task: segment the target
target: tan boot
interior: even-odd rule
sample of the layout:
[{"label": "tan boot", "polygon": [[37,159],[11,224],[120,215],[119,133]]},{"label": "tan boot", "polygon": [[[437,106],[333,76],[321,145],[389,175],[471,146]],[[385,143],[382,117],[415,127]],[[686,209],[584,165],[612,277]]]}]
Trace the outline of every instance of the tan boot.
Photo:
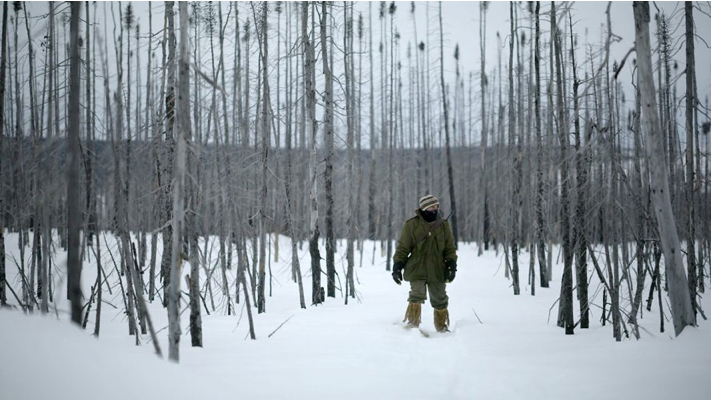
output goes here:
[{"label": "tan boot", "polygon": [[437,332],[449,332],[448,326],[450,322],[449,319],[449,314],[447,309],[434,309],[434,322]]},{"label": "tan boot", "polygon": [[410,327],[414,327],[416,328],[420,326],[421,320],[421,303],[415,303],[409,302],[403,322],[407,321],[407,325]]}]

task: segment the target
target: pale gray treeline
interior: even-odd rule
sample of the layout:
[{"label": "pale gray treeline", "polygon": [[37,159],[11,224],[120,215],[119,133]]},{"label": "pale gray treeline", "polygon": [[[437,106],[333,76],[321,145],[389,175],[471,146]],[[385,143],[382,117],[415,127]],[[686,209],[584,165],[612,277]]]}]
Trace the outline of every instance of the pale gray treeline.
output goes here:
[{"label": "pale gray treeline", "polygon": [[[24,2],[3,2],[0,84],[0,252],[0,299],[4,305],[49,313],[54,299],[55,257],[60,248],[68,252],[67,291],[73,321],[100,333],[102,293],[118,290],[131,335],[155,334],[146,303],[161,302],[169,316],[169,358],[179,360],[181,295],[189,304],[191,345],[202,346],[201,312],[236,315],[245,303],[253,339],[252,309],[265,313],[272,293],[271,262],[279,259],[279,246],[291,246],[292,275],[301,308],[338,298],[347,303],[358,299],[355,269],[375,261],[375,253],[364,254],[363,240],[377,240],[383,256],[390,260],[403,222],[412,216],[420,195],[437,194],[458,243],[477,243],[479,251],[502,253],[515,296],[520,294],[523,279],[533,295],[557,276],[562,280],[557,321],[567,334],[590,327],[590,315],[612,325],[615,339],[640,335],[637,323],[643,308],[660,310],[660,331],[671,316],[676,335],[704,314],[698,303],[708,281],[711,238],[709,183],[709,95],[696,92],[694,23],[707,23],[710,9],[705,3],[686,3],[682,14],[650,13],[649,3],[634,3],[636,45],[623,60],[612,60],[609,48],[620,40],[610,28],[609,5],[599,7],[608,22],[597,43],[582,44],[569,3],[510,3],[509,26],[487,27],[487,2],[478,4],[480,66],[459,66],[459,45],[451,55],[444,52],[441,4],[371,2],[359,12],[350,2],[171,2],[146,4],[149,24],[138,26],[131,2],[49,2],[47,14],[32,16]],[[81,292],[82,259],[97,259],[91,293]],[[5,232],[19,234],[19,249],[5,249]],[[411,13],[412,26],[396,26],[395,13]],[[301,265],[296,251],[308,245],[310,265]],[[487,45],[497,47],[497,60],[485,60]],[[427,13],[427,26],[417,26],[416,13]],[[189,266],[186,287],[181,288],[181,268]],[[461,269],[475,264],[477,260],[459,260]],[[553,259],[562,260],[562,271],[553,271]],[[522,252],[530,253],[528,266],[520,262]],[[443,67],[454,59],[454,75]],[[302,268],[312,283],[302,283]]]}]

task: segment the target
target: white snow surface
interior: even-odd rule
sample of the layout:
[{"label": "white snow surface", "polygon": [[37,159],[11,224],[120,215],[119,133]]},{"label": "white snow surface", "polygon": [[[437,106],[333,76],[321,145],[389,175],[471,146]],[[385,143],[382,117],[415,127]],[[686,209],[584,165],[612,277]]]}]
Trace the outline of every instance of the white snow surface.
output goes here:
[{"label": "white snow surface", "polygon": [[[423,305],[422,326],[431,337],[402,327],[409,284],[396,285],[385,268],[386,261],[379,244],[364,242],[363,267],[358,267],[360,255],[356,253],[357,298],[345,306],[342,292],[318,306],[310,306],[311,280],[308,246],[304,245],[299,254],[308,308],[299,309],[298,287],[290,278],[290,239],[281,236],[279,260],[274,262],[272,252],[273,296],[266,298],[266,314],[254,312],[257,340],[249,340],[244,301],[237,305],[237,315],[227,315],[220,287],[220,273],[214,273],[212,287],[217,309],[213,312],[208,294],[206,301],[210,316],[203,310],[203,348],[190,347],[189,310],[183,312],[179,365],[155,356],[149,335],[140,335],[141,347],[129,334],[123,311],[103,305],[100,338],[93,338],[94,306],[85,332],[69,322],[64,277],[66,254],[57,253],[55,306],[48,315],[25,315],[18,309],[0,309],[0,400],[81,399],[327,399],[686,399],[711,399],[711,324],[699,317],[699,327],[686,329],[675,339],[671,320],[665,321],[666,333],[659,333],[658,300],[640,322],[641,341],[631,336],[615,343],[611,325],[601,326],[602,289],[591,270],[591,327],[568,336],[555,323],[562,265],[555,264],[550,288],[537,288],[533,297],[527,284],[528,252],[520,256],[522,293],[514,297],[510,279],[504,278],[503,255],[490,251],[478,258],[475,244],[460,245],[457,279],[447,286],[452,333],[434,333],[431,305]],[[165,358],[168,352],[166,313],[158,298],[149,306]],[[8,234],[8,280],[19,294],[20,284],[13,259],[18,259],[17,235]],[[91,257],[85,259],[82,280],[87,298],[95,277],[96,261]],[[336,259],[340,286],[345,280],[345,242],[340,242]],[[111,296],[104,288],[104,300],[123,309],[118,285]],[[102,262],[110,281],[117,283],[109,257]],[[711,301],[702,299],[704,310],[711,310]],[[11,293],[7,293],[11,304],[17,304]],[[208,254],[216,261],[217,249]]]}]

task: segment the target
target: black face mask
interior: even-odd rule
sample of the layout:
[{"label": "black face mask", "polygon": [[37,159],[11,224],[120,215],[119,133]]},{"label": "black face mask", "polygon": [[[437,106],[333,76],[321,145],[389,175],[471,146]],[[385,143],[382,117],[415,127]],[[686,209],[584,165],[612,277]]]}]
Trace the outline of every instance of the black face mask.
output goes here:
[{"label": "black face mask", "polygon": [[439,210],[427,211],[422,210],[421,213],[426,222],[431,222],[435,221],[438,215]]}]

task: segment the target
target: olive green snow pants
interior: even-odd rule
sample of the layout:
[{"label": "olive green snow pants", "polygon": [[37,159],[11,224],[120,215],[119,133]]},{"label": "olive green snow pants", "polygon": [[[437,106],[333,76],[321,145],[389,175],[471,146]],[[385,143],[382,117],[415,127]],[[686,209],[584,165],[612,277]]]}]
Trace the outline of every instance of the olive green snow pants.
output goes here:
[{"label": "olive green snow pants", "polygon": [[446,287],[445,283],[429,282],[422,280],[415,281],[411,281],[410,284],[411,289],[409,295],[408,302],[423,304],[427,298],[427,291],[429,291],[431,306],[435,309],[446,309],[448,306],[448,297],[446,293]]}]

